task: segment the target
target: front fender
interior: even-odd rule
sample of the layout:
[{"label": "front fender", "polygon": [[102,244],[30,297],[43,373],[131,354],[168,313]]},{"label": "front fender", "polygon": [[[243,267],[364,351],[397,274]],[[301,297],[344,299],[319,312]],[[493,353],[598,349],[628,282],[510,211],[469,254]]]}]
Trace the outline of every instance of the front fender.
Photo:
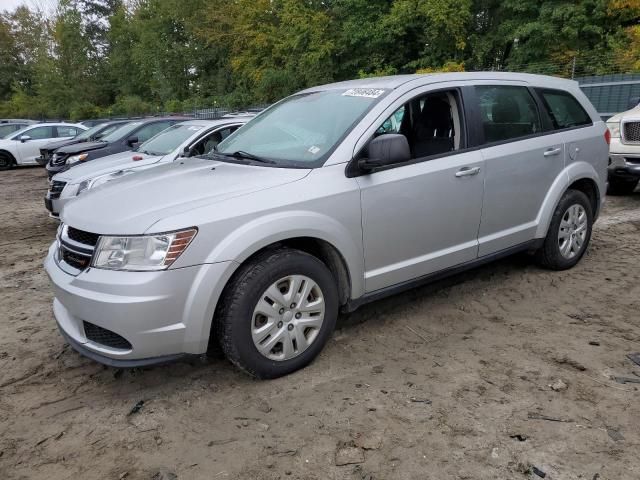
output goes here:
[{"label": "front fender", "polygon": [[[589,162],[579,161],[570,164],[560,173],[548,191],[537,217],[537,228],[535,238],[545,238],[554,212],[562,196],[571,184],[578,180],[585,179],[593,180],[596,186],[599,201],[601,201],[603,188],[602,180],[594,168]],[[598,211],[593,213],[597,215]]]},{"label": "front fender", "polygon": [[344,258],[351,282],[351,297],[356,298],[364,294],[364,260],[362,252],[362,245],[356,241],[361,240],[361,232],[356,235],[349,231],[347,227],[329,216],[321,213],[308,211],[283,211],[256,218],[231,232],[218,243],[208,256],[206,262],[211,263],[233,261],[239,264],[261,249],[277,242],[295,238],[308,237],[326,241],[334,247]]}]

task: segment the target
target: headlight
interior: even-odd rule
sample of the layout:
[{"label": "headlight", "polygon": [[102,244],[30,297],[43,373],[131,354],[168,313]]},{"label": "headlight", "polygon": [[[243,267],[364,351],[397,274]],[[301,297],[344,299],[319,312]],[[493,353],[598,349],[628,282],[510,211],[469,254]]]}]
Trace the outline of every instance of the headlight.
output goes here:
[{"label": "headlight", "polygon": [[122,177],[135,172],[135,170],[124,170],[99,176],[95,178],[86,180],[80,183],[77,190],[76,195],[80,195],[83,191],[91,189]]},{"label": "headlight", "polygon": [[72,165],[76,163],[84,161],[88,156],[87,152],[82,154],[76,155],[70,157],[65,161],[66,165]]},{"label": "headlight", "polygon": [[620,138],[620,122],[607,122],[606,125],[610,132],[612,138]]},{"label": "headlight", "polygon": [[182,231],[155,235],[122,237],[106,236],[101,236],[94,254],[92,267],[113,270],[148,271],[165,270],[184,252],[197,233],[197,229],[193,228]]}]

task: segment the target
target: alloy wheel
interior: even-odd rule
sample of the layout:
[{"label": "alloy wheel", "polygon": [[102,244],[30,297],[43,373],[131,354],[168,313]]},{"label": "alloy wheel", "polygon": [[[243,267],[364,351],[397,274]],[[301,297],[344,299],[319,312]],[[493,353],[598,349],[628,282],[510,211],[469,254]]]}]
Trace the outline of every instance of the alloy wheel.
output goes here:
[{"label": "alloy wheel", "polygon": [[561,220],[558,236],[558,243],[560,254],[567,259],[572,259],[581,252],[586,240],[588,223],[588,217],[586,211],[582,205],[578,204],[573,204],[565,212]]}]

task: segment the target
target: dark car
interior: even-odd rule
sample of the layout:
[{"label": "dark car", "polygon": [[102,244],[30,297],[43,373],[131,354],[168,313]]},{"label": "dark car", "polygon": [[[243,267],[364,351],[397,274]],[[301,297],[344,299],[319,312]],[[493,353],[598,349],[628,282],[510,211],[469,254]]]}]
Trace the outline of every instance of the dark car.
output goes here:
[{"label": "dark car", "polygon": [[132,121],[96,142],[89,142],[61,147],[55,152],[55,156],[48,162],[46,167],[49,178],[58,173],[66,170],[75,164],[134,149],[139,145],[173,124],[188,120],[188,117],[157,117]]},{"label": "dark car", "polygon": [[36,160],[40,165],[45,166],[53,157],[58,149],[67,146],[82,143],[99,141],[104,137],[112,133],[130,122],[127,119],[122,121],[114,121],[95,126],[83,132],[69,140],[64,140],[54,141],[47,144],[40,149],[40,156]]}]

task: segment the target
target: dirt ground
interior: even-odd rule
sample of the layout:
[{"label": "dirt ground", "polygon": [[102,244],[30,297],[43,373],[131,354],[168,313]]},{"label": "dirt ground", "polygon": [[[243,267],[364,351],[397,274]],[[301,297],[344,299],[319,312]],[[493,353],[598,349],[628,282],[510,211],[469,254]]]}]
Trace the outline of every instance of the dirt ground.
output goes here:
[{"label": "dirt ground", "polygon": [[[339,321],[339,328],[315,364],[286,378],[266,382],[254,381],[219,359],[124,371],[104,367],[73,352],[58,334],[51,309],[52,293],[41,263],[57,227],[44,211],[45,174],[41,169],[17,169],[0,175],[0,479],[360,479],[539,479],[543,471],[548,479],[640,479],[640,384],[620,384],[612,376],[640,379],[640,369],[625,356],[640,351],[640,195],[609,198],[586,258],[570,272],[550,272],[539,269],[525,257],[510,258],[442,282],[374,303]],[[139,401],[145,401],[138,413],[129,414]]]}]

